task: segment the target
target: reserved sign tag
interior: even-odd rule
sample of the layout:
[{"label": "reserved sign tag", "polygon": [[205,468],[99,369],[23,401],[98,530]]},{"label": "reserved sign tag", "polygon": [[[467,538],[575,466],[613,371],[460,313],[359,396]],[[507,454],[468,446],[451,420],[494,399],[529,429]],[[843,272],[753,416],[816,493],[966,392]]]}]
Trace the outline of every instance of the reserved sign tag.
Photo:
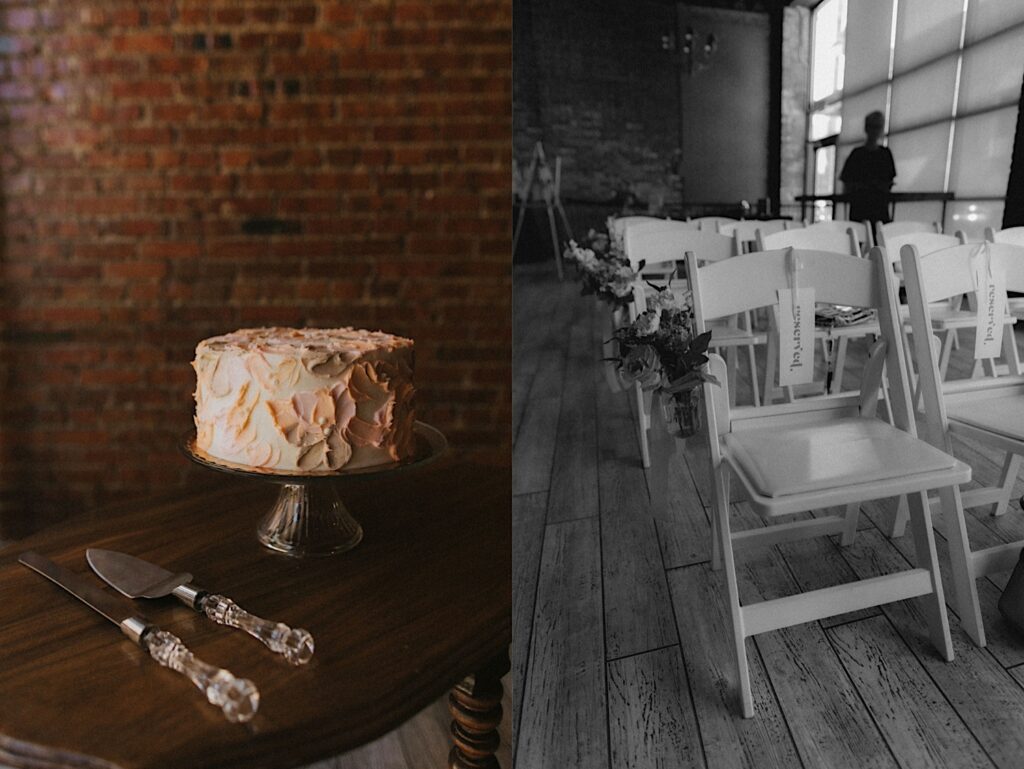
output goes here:
[{"label": "reserved sign tag", "polygon": [[779,332],[779,386],[799,385],[813,381],[814,361],[814,321],[815,293],[813,287],[800,287],[795,290],[789,289],[778,289],[779,302],[777,312]]},{"label": "reserved sign tag", "polygon": [[999,357],[1001,353],[1003,331],[1005,327],[1005,315],[1007,300],[1005,282],[1005,276],[990,271],[988,259],[983,259],[975,272],[977,311],[977,329],[974,355],[974,359],[989,359]]}]

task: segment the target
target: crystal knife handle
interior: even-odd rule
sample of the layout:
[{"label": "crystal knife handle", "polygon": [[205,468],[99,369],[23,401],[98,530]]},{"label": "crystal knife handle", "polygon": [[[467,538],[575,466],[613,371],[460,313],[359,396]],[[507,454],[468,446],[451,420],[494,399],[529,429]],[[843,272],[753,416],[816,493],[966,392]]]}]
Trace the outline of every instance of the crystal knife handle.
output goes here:
[{"label": "crystal knife handle", "polygon": [[287,661],[294,665],[301,665],[309,662],[314,652],[314,642],[310,633],[303,629],[293,629],[282,623],[276,623],[265,620],[248,613],[231,600],[221,595],[209,594],[202,598],[200,609],[205,615],[219,624],[242,629],[263,643],[273,651],[284,656]]},{"label": "crystal knife handle", "polygon": [[237,678],[228,671],[208,664],[196,658],[180,639],[171,633],[160,630],[151,630],[142,636],[141,644],[159,664],[183,674],[204,694],[209,702],[220,707],[225,717],[232,722],[248,722],[255,714],[259,705],[259,693],[255,685],[247,679]]}]

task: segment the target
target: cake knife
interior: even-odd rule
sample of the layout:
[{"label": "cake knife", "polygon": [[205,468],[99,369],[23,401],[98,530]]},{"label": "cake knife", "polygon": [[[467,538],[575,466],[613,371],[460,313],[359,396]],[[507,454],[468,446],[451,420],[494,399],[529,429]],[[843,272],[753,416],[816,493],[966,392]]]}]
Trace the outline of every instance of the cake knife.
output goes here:
[{"label": "cake knife", "polygon": [[282,623],[271,622],[252,615],[224,596],[210,593],[192,584],[192,575],[184,572],[176,574],[142,559],[122,553],[103,549],[89,548],[86,553],[87,562],[98,576],[119,592],[131,598],[157,598],[173,595],[186,605],[222,625],[242,629],[263,643],[273,651],[282,655],[293,665],[306,664],[314,653],[314,642],[310,633],[303,629],[293,629]]},{"label": "cake knife", "polygon": [[135,612],[134,606],[122,598],[105,592],[82,577],[29,550],[19,556],[19,562],[52,581],[118,626],[125,635],[147,652],[161,665],[186,676],[202,691],[210,703],[219,706],[228,720],[234,722],[247,722],[255,715],[259,704],[259,692],[251,681],[234,677],[229,671],[212,666],[196,658],[177,636],[160,629]]}]

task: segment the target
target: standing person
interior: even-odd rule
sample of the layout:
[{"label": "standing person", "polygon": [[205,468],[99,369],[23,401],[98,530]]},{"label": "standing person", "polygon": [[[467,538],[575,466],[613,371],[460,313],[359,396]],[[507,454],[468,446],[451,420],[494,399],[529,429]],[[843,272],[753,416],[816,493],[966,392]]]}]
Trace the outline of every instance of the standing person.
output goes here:
[{"label": "standing person", "polygon": [[879,143],[884,131],[884,114],[878,110],[866,115],[864,126],[866,137],[865,144],[854,149],[845,161],[840,177],[844,185],[844,191],[849,197],[849,218],[854,221],[881,222],[886,223],[890,222],[888,195],[896,175],[894,160],[890,150]]}]

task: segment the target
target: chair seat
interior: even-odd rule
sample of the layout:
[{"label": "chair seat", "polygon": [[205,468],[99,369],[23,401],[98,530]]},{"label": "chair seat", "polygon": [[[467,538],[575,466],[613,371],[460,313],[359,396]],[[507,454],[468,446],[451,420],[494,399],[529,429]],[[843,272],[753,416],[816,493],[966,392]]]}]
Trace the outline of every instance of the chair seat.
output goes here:
[{"label": "chair seat", "polygon": [[947,415],[949,420],[961,423],[1003,436],[1012,440],[1024,441],[1024,398],[1020,394],[972,400],[961,404],[947,401]]},{"label": "chair seat", "polygon": [[[931,305],[929,311],[932,327],[937,330],[944,329],[973,328],[977,326],[977,313],[973,311],[952,309],[947,306],[941,306]],[[1013,317],[1007,316],[1007,321],[1012,323],[1016,322]]]},{"label": "chair seat", "polygon": [[815,338],[838,338],[842,337],[851,338],[857,338],[872,335],[877,336],[880,332],[880,327],[877,319],[844,326],[815,326]]},{"label": "chair seat", "polygon": [[731,462],[760,496],[776,498],[863,484],[964,467],[951,456],[881,420],[870,418],[851,417],[824,423],[755,429],[727,434],[724,441]]}]

